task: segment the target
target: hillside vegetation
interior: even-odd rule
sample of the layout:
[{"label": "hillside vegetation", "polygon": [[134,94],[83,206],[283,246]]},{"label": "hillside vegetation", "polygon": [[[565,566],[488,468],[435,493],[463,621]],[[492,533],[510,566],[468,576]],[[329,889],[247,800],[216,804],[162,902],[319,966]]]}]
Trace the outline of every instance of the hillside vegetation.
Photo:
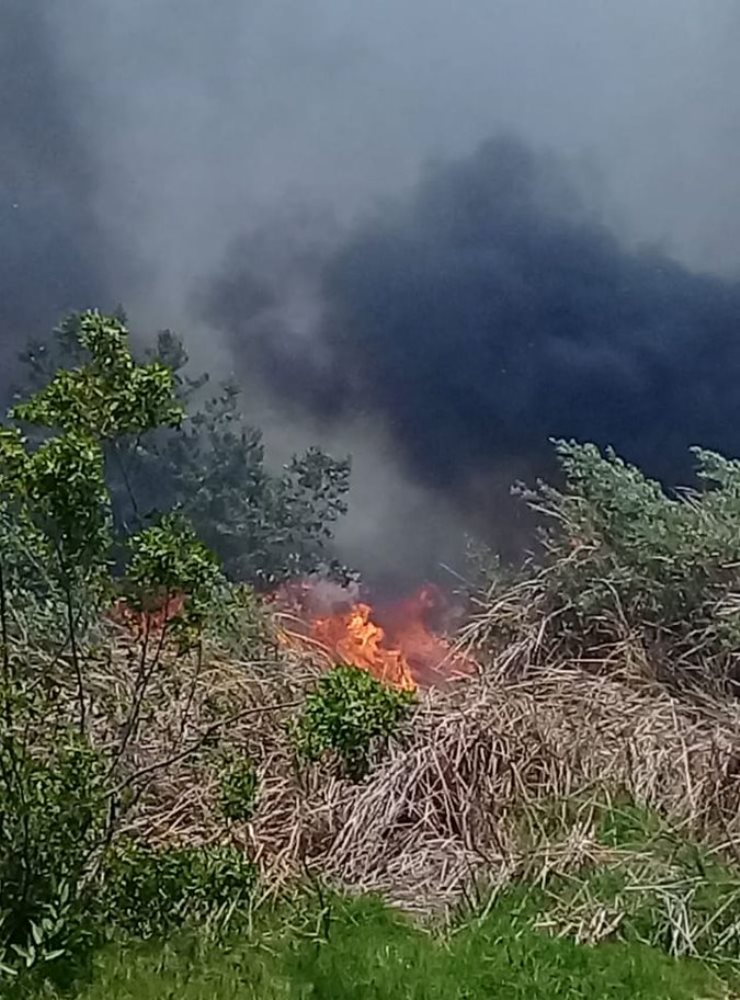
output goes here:
[{"label": "hillside vegetation", "polygon": [[558,443],[562,483],[521,493],[539,511],[542,534],[536,555],[518,572],[488,573],[489,584],[468,594],[470,614],[458,644],[480,664],[479,676],[416,696],[384,686],[366,672],[281,643],[282,620],[259,595],[281,581],[311,573],[342,580],[348,572],[332,560],[331,535],[344,507],[350,466],[313,449],[278,475],[267,471],[258,432],[245,426],[231,388],[208,400],[205,380],[187,378],[180,343],[169,333],[138,358],[121,319],[90,312],[67,320],[52,346],[29,353],[31,383],[0,431],[0,985],[8,996],[151,997],[472,997],[483,996],[732,996],[740,936],[740,778],[737,652],[740,628],[740,463],[697,450],[698,489],[671,495],[614,455],[584,444]]}]

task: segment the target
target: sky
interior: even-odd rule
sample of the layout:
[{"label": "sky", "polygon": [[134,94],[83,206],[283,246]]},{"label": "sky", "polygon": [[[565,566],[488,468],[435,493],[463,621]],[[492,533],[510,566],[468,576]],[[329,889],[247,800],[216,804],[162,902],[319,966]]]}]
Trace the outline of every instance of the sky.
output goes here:
[{"label": "sky", "polygon": [[196,364],[240,379],[247,404],[279,458],[311,440],[354,453],[356,486],[343,545],[368,565],[443,559],[446,542],[469,517],[510,525],[505,495],[511,477],[541,469],[549,436],[567,432],[614,444],[669,476],[693,438],[740,453],[729,392],[737,358],[740,197],[740,13],[736,0],[449,0],[380,0],[369,6],[342,0],[222,0],[217,4],[176,0],[0,0],[0,362],[8,372],[18,348],[70,308],[123,303],[135,329],[173,327],[184,335]]}]

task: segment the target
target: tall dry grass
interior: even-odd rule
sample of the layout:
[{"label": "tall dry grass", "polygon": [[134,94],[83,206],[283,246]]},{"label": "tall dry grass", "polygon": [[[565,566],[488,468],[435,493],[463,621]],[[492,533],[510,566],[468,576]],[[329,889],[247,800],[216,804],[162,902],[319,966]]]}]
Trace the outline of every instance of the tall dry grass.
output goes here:
[{"label": "tall dry grass", "polygon": [[[226,658],[213,652],[202,660],[166,655],[147,692],[138,728],[121,765],[121,780],[130,793],[124,829],[153,843],[229,841],[243,846],[255,858],[272,890],[305,876],[329,880],[351,889],[378,891],[410,909],[429,911],[456,905],[479,882],[502,884],[526,870],[570,870],[598,849],[587,816],[556,844],[535,846],[522,835],[522,816],[536,817],[538,807],[553,800],[620,794],[656,811],[728,855],[740,855],[740,709],[705,692],[690,697],[671,691],[625,661],[619,669],[594,671],[591,665],[541,666],[535,671],[512,670],[512,661],[494,661],[479,677],[422,696],[411,722],[361,784],[351,783],[329,765],[303,767],[296,761],[284,726],[324,666],[287,652],[261,663]],[[116,740],[136,674],[136,652],[119,640],[113,654],[87,663],[96,738],[102,745]],[[223,748],[248,753],[258,766],[262,786],[256,812],[251,823],[227,824],[216,811],[219,753]]]}]

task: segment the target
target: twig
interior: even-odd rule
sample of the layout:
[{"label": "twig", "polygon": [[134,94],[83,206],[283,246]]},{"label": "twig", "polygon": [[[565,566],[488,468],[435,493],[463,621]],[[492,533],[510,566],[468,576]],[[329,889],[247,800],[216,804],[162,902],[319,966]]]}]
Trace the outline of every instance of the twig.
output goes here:
[{"label": "twig", "polygon": [[76,631],[77,625],[74,612],[71,583],[62,551],[59,541],[55,537],[54,545],[59,565],[62,587],[64,595],[71,655],[77,683],[77,694],[79,710],[79,731],[84,735],[86,728],[86,711],[84,685],[83,677],[80,663]]},{"label": "twig", "polygon": [[230,726],[243,719],[250,716],[271,713],[297,707],[303,703],[299,700],[291,702],[265,706],[253,707],[241,711],[208,726],[197,740],[181,751],[162,761],[156,762],[141,769],[124,779],[114,790],[112,794],[117,795],[125,788],[134,783],[144,776],[169,767],[179,762],[198,750],[212,735],[225,727]]}]

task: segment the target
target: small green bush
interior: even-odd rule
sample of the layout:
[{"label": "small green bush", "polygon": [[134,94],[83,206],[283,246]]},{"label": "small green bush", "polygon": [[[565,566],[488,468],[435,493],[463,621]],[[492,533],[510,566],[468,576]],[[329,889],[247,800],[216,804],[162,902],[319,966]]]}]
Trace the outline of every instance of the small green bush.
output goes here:
[{"label": "small green bush", "polygon": [[248,912],[256,882],[256,867],[238,849],[229,846],[209,847],[171,847],[159,850],[133,842],[127,842],[114,850],[109,858],[105,874],[106,909],[111,924],[133,935],[146,938],[155,935],[165,935],[186,924],[210,922],[217,928],[223,928],[235,915]]},{"label": "small green bush", "polygon": [[248,821],[253,814],[259,789],[259,778],[253,761],[245,756],[230,755],[222,758],[220,767],[218,803],[221,814],[229,821],[242,822]]},{"label": "small green bush", "polygon": [[77,735],[64,738],[43,757],[33,755],[16,735],[6,729],[0,736],[0,969],[11,975],[19,968],[38,966],[63,957],[68,960],[91,942],[92,899],[87,880],[94,855],[103,843],[107,808],[105,772],[102,758]]},{"label": "small green bush", "polygon": [[301,716],[291,724],[291,734],[298,756],[314,763],[329,753],[336,754],[349,778],[358,779],[368,771],[373,742],[390,738],[406,718],[414,701],[414,693],[392,689],[381,683],[365,670],[350,666],[337,666],[320,678],[316,690],[308,695]]}]

